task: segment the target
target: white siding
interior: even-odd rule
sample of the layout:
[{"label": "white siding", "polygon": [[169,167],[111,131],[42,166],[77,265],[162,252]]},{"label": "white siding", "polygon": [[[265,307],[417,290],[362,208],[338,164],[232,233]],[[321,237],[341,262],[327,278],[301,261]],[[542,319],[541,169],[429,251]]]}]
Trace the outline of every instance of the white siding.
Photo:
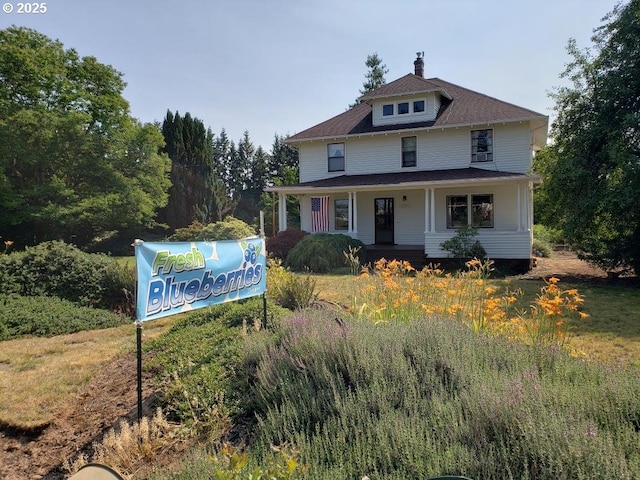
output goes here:
[{"label": "white siding", "polygon": [[[300,181],[303,182],[347,174],[351,175],[377,173],[388,173],[417,170],[434,170],[472,167],[512,172],[525,173],[530,169],[531,159],[530,133],[528,122],[519,124],[488,127],[484,126],[421,131],[408,130],[389,132],[385,134],[318,141],[304,142],[300,145]],[[470,131],[479,128],[493,128],[494,162],[471,164]],[[327,144],[345,142],[345,172],[328,172]],[[417,167],[405,168],[401,167],[401,137],[417,135]]]},{"label": "white siding", "polygon": [[[480,242],[487,253],[487,258],[500,259],[527,259],[531,258],[531,232],[504,232],[481,230],[478,234],[477,238]],[[435,258],[445,258],[449,256],[448,252],[441,249],[440,244],[453,236],[456,233],[452,231],[448,233],[438,233],[425,235],[425,251],[428,257]]]}]

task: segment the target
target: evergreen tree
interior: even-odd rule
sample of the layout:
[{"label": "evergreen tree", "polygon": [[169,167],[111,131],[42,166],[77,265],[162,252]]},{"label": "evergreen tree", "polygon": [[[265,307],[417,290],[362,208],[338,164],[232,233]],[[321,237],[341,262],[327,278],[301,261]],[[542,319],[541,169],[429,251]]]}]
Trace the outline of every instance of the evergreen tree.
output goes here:
[{"label": "evergreen tree", "polygon": [[182,118],[178,112],[174,114],[168,111],[162,126],[162,131],[166,143],[164,150],[172,160],[171,178],[172,186],[169,192],[169,202],[167,206],[161,213],[160,218],[173,230],[187,226],[196,221],[206,224],[215,220],[215,212],[214,183],[215,179],[214,164],[214,136],[210,129],[206,129],[202,121],[192,117],[188,112]]},{"label": "evergreen tree", "polygon": [[365,76],[365,80],[363,83],[363,87],[360,91],[360,95],[353,104],[348,107],[351,108],[359,104],[361,96],[386,84],[385,76],[388,71],[386,65],[382,63],[382,60],[376,52],[372,54],[368,55],[365,64],[368,70]]}]

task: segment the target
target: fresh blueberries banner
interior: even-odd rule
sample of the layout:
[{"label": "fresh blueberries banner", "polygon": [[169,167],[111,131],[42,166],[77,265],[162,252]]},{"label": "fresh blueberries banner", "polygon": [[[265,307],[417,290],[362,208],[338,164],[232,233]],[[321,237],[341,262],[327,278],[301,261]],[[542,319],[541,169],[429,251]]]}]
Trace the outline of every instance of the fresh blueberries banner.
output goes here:
[{"label": "fresh blueberries banner", "polygon": [[266,288],[266,261],[264,240],[258,236],[239,240],[230,240],[211,242],[145,242],[138,240],[134,243],[137,271],[137,293],[136,316],[139,321],[151,320],[212,305],[263,294]]}]

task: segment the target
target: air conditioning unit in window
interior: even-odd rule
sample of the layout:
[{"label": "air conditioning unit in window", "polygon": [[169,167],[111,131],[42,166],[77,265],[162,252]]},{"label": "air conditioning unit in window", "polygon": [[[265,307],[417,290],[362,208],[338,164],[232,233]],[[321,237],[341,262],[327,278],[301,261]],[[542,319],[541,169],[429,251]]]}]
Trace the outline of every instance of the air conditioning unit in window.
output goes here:
[{"label": "air conditioning unit in window", "polygon": [[475,161],[478,162],[486,162],[487,160],[487,153],[485,152],[481,152],[483,153],[478,153],[477,152]]}]

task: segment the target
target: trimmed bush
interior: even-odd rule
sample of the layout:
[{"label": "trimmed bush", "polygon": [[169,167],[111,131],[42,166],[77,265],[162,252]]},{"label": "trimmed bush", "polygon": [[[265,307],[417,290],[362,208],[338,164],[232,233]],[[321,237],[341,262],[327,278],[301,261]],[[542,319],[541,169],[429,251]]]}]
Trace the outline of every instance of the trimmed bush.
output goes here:
[{"label": "trimmed bush", "polygon": [[176,230],[168,239],[170,241],[212,241],[236,239],[240,239],[255,236],[256,232],[254,228],[241,220],[231,217],[226,217],[224,220],[204,225],[196,221],[187,227]]},{"label": "trimmed bush", "polygon": [[86,330],[108,328],[122,325],[133,322],[130,317],[115,314],[106,310],[84,307],[80,307],[69,301],[53,297],[36,296],[32,297],[24,297],[15,295],[0,295],[0,341],[27,336],[51,337],[57,335],[68,334]]},{"label": "trimmed bush", "polygon": [[273,237],[271,237],[266,240],[266,248],[270,257],[274,258],[278,258],[284,261],[287,257],[289,253],[305,236],[309,235],[308,232],[296,229],[289,229],[279,232]]},{"label": "trimmed bush", "polygon": [[122,312],[130,310],[131,294],[134,290],[134,272],[133,268],[118,264],[115,259],[102,254],[87,254],[72,245],[59,241],[52,241],[29,247],[24,251],[0,256],[0,293],[8,294],[13,293],[25,296],[54,296],[71,301],[79,305],[117,310]]},{"label": "trimmed bush", "polygon": [[343,234],[336,234],[319,233],[311,235],[305,236],[289,253],[284,263],[285,266],[295,271],[306,271],[318,273],[327,273],[333,270],[341,268],[348,267],[347,260],[344,253],[349,251],[349,247],[354,248],[361,247],[357,254],[361,262],[364,260],[366,254],[364,244],[360,241]]}]

